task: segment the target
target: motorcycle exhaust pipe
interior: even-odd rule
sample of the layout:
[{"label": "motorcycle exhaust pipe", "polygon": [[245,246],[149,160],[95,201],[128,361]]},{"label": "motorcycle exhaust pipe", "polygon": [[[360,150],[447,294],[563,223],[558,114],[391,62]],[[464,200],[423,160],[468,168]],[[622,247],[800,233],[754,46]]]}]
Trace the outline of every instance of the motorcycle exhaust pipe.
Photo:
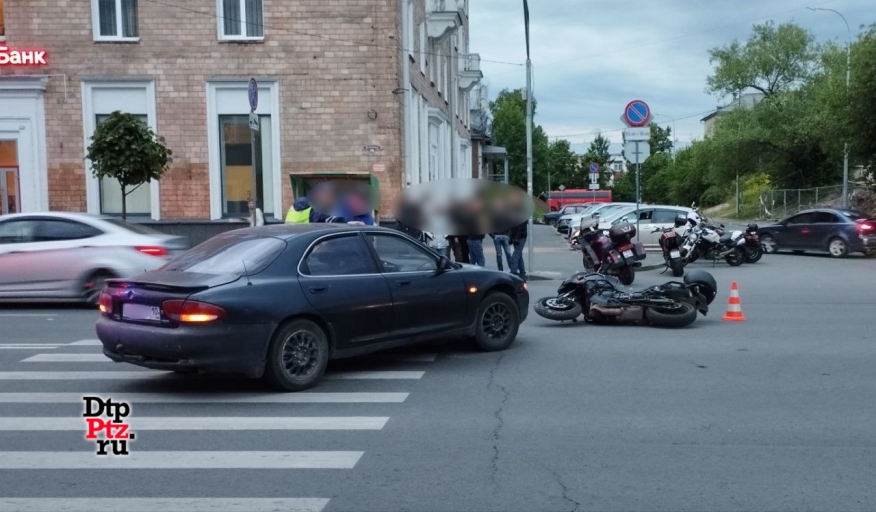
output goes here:
[{"label": "motorcycle exhaust pipe", "polygon": [[614,317],[621,316],[622,312],[621,308],[605,308],[595,304],[591,304],[590,309],[591,311],[595,311],[605,316],[612,316]]}]

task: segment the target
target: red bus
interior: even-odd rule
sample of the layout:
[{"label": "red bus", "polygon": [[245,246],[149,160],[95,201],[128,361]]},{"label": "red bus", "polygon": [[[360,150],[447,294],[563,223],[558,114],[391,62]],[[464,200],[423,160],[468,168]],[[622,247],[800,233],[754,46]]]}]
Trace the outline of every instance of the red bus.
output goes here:
[{"label": "red bus", "polygon": [[612,194],[610,190],[567,189],[560,191],[554,191],[547,193],[542,193],[538,198],[547,203],[551,211],[558,211],[564,206],[568,204],[607,203],[612,202]]}]

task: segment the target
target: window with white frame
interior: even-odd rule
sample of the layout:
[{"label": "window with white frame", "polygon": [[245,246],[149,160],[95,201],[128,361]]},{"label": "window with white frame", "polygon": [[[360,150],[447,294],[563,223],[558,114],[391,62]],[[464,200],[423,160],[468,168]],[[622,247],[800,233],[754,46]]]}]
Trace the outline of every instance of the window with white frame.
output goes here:
[{"label": "window with white frame", "polygon": [[253,164],[255,169],[257,205],[266,217],[282,218],[284,213],[282,201],[282,183],[280,169],[280,145],[279,126],[280,120],[278,83],[271,81],[259,82],[259,101],[256,113],[260,124],[255,133],[255,144],[252,143],[247,104],[247,81],[225,80],[207,82],[207,105],[211,219],[245,217],[249,215],[249,204],[253,196]]},{"label": "window with white frame", "polygon": [[[82,86],[83,127],[86,149],[91,143],[91,139],[97,127],[115,111],[127,113],[146,123],[152,130],[156,131],[155,89],[153,81],[83,81]],[[90,169],[86,173],[86,186],[87,212],[93,214],[120,215],[122,211],[122,198],[125,198],[126,213],[130,216],[139,216],[160,219],[160,190],[158,180],[138,186],[125,188],[124,194],[117,179],[106,177],[99,179],[93,176]]]},{"label": "window with white frame", "polygon": [[433,70],[433,76],[432,80],[440,94],[442,92],[443,78],[443,68],[442,64],[443,60],[440,47],[438,47],[435,52],[436,54],[433,59],[434,63]]},{"label": "window with white frame", "polygon": [[263,0],[217,0],[219,12],[218,20],[219,24],[219,34],[221,40],[260,40],[264,38]]},{"label": "window with white frame", "polygon": [[139,39],[138,0],[92,0],[92,15],[94,39],[98,41],[135,41]]}]

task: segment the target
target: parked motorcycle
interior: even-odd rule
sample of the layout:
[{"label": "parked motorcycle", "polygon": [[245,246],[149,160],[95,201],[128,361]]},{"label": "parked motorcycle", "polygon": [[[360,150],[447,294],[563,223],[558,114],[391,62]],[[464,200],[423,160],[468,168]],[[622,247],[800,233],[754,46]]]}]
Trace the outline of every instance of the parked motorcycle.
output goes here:
[{"label": "parked motorcycle", "polygon": [[672,270],[673,276],[680,277],[684,274],[684,262],[680,252],[682,239],[677,232],[678,229],[683,228],[687,225],[687,218],[684,214],[676,216],[674,226],[669,228],[657,228],[652,233],[662,232],[663,233],[658,240],[666,265],[664,272],[668,269]]},{"label": "parked motorcycle", "polygon": [[746,263],[756,263],[761,259],[764,253],[764,249],[759,240],[758,229],[758,224],[748,224],[744,237],[745,239],[745,247],[747,256],[746,259]]},{"label": "parked motorcycle", "polygon": [[635,268],[642,266],[641,261],[645,259],[646,255],[643,243],[632,243],[632,239],[636,234],[636,227],[628,223],[621,223],[610,228],[607,236],[604,231],[594,227],[585,231],[581,237],[583,242],[581,246],[583,254],[583,266],[589,272],[617,276],[621,283],[625,285],[631,285],[635,279]]},{"label": "parked motorcycle", "polygon": [[557,296],[541,298],[535,305],[535,312],[543,318],[560,321],[576,321],[583,312],[586,322],[601,323],[642,323],[663,327],[686,327],[696,320],[698,311],[705,316],[717,292],[717,285],[713,275],[701,270],[693,270],[684,277],[684,283],[672,281],[637,292],[627,292],[621,289],[616,277],[584,272],[572,275],[559,286]]},{"label": "parked motorcycle", "polygon": [[695,262],[701,257],[716,262],[720,259],[724,259],[730,266],[740,266],[746,261],[747,254],[744,247],[745,241],[742,231],[724,232],[724,226],[717,227],[697,222],[692,219],[687,219],[692,226],[688,231],[687,236],[682,246],[681,252],[685,265]]}]

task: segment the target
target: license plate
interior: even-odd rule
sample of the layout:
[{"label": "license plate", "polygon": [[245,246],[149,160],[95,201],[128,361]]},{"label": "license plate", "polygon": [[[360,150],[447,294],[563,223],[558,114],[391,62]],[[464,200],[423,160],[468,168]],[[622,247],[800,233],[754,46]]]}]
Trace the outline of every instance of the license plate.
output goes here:
[{"label": "license plate", "polygon": [[159,307],[136,304],[123,304],[122,317],[129,320],[136,320],[161,321],[161,311]]},{"label": "license plate", "polygon": [[632,258],[633,256],[633,252],[630,250],[626,250],[623,252],[623,256],[627,258]]},{"label": "license plate", "polygon": [[676,258],[680,257],[680,252],[676,250],[672,251],[670,253],[671,258]]}]

